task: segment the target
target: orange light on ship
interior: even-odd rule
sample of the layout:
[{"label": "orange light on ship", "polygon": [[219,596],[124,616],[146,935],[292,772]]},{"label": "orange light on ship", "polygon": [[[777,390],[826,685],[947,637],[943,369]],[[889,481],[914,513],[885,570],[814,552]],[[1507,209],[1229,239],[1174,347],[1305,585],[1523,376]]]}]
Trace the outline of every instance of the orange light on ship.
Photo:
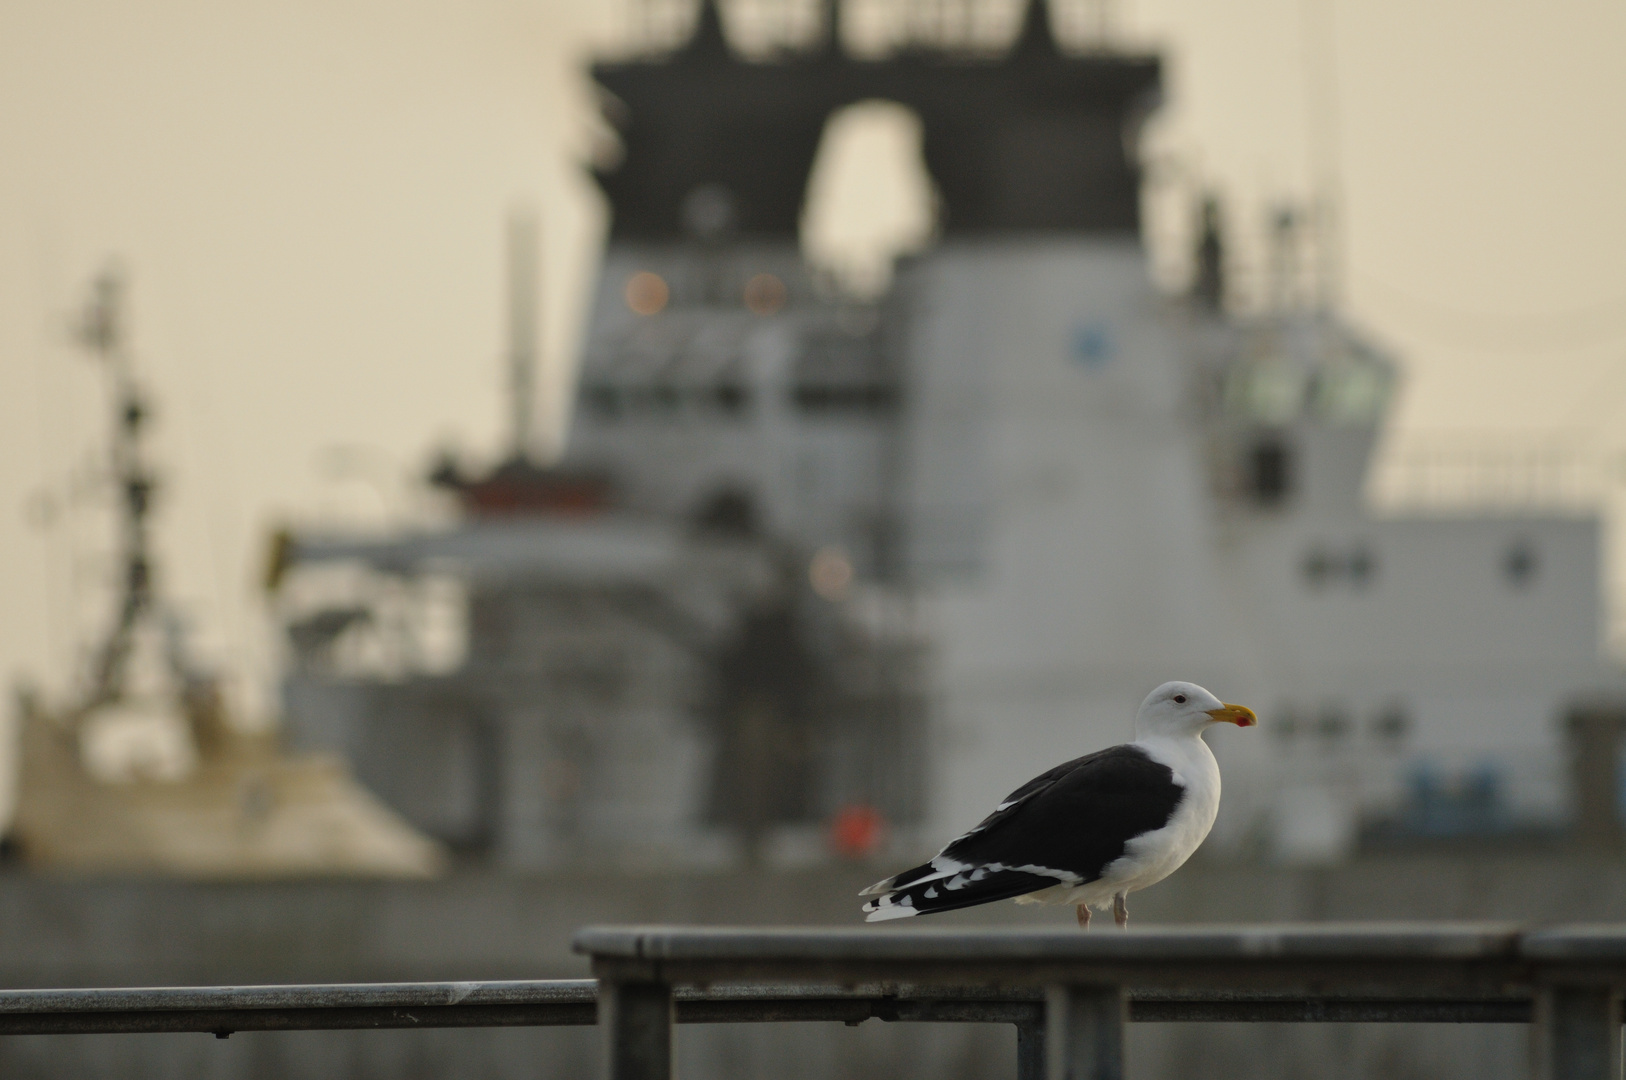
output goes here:
[{"label": "orange light on ship", "polygon": [[625,291],[625,299],[628,306],[634,313],[643,316],[650,316],[662,311],[670,299],[670,292],[667,283],[657,274],[647,271],[642,271],[635,274],[628,280]]},{"label": "orange light on ship", "polygon": [[771,315],[783,307],[788,298],[788,291],[782,280],[773,274],[760,273],[749,279],[744,290],[744,301],[747,308],[753,313],[759,315]]}]

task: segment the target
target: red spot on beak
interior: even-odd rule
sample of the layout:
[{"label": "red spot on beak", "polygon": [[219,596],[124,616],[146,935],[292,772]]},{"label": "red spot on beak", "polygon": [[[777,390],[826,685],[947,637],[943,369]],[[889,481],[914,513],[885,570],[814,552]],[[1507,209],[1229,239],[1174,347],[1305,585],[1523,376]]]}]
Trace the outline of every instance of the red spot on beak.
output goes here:
[{"label": "red spot on beak", "polygon": [[1245,706],[1229,704],[1223,704],[1221,708],[1208,711],[1208,715],[1217,722],[1227,722],[1235,724],[1240,727],[1249,727],[1256,726],[1258,722],[1256,714],[1250,709]]}]

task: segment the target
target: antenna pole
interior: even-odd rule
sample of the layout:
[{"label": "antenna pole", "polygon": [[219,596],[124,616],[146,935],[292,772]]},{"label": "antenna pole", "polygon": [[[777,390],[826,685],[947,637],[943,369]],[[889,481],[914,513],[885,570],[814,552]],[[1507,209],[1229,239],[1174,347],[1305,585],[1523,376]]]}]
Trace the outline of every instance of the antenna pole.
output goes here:
[{"label": "antenna pole", "polygon": [[89,689],[77,715],[121,697],[136,623],[149,612],[153,603],[148,525],[155,480],[143,461],[141,438],[147,415],[146,405],[130,371],[123,333],[124,280],[117,267],[111,266],[97,278],[79,328],[81,341],[107,368],[113,381],[115,414],[111,445],[112,477],[119,490],[123,569],[120,602],[114,624],[94,655]]},{"label": "antenna pole", "polygon": [[511,417],[512,457],[516,460],[529,459],[534,435],[534,388],[537,359],[539,265],[539,225],[534,211],[528,208],[517,208],[510,213],[508,229],[509,325],[509,388]]}]

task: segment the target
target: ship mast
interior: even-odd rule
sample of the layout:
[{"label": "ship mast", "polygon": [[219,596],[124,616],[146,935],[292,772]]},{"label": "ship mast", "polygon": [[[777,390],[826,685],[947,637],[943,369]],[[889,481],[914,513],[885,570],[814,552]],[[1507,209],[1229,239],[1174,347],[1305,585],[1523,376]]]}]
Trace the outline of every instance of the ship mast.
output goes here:
[{"label": "ship mast", "polygon": [[117,267],[109,267],[94,280],[91,297],[78,326],[78,339],[107,370],[113,387],[114,420],[110,450],[111,476],[118,494],[120,557],[119,598],[114,621],[94,654],[87,688],[72,713],[76,718],[122,697],[136,625],[153,610],[152,569],[150,553],[150,516],[156,481],[144,458],[143,435],[149,411],[133,376],[126,346],[123,303],[126,283]]}]

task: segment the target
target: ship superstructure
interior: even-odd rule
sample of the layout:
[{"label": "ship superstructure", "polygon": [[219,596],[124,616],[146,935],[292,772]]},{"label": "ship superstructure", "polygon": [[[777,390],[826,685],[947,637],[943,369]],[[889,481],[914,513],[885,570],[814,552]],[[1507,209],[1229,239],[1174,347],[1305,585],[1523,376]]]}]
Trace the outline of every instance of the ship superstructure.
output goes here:
[{"label": "ship superstructure", "polygon": [[[360,678],[341,663],[346,637],[380,632],[377,605],[301,613],[287,704],[302,739],[349,750],[362,777],[439,836],[489,844],[513,867],[647,858],[694,863],[789,849],[830,821],[884,820],[903,844],[954,834],[1036,769],[1123,738],[1135,704],[1154,684],[1179,676],[1260,705],[1267,740],[1217,747],[1235,778],[1215,846],[1257,836],[1282,856],[1330,857],[1349,848],[1362,813],[1404,813],[1405,777],[1428,761],[1490,777],[1496,808],[1476,828],[1563,810],[1558,722],[1577,700],[1620,687],[1600,658],[1598,522],[1582,515],[1377,520],[1362,495],[1395,380],[1394,364],[1328,310],[1284,308],[1244,320],[1222,310],[1218,235],[1208,235],[1196,297],[1171,300],[1152,286],[1140,234],[1136,131],[1159,93],[1156,57],[1058,49],[1043,0],[1028,4],[1016,41],[1000,56],[918,48],[874,61],[844,55],[834,34],[813,50],[753,62],[732,52],[710,0],[677,52],[595,66],[624,153],[597,175],[611,206],[612,230],[594,295],[569,445],[559,466],[543,469],[517,451],[488,477],[439,470],[466,510],[458,529],[365,542],[298,536],[285,552],[290,573],[348,560],[397,585],[449,574],[467,589],[465,658],[444,672]],[[843,106],[878,98],[915,110],[940,204],[937,242],[899,264],[891,292],[874,303],[843,297],[806,268],[797,237],[808,177],[826,119]]]}]

